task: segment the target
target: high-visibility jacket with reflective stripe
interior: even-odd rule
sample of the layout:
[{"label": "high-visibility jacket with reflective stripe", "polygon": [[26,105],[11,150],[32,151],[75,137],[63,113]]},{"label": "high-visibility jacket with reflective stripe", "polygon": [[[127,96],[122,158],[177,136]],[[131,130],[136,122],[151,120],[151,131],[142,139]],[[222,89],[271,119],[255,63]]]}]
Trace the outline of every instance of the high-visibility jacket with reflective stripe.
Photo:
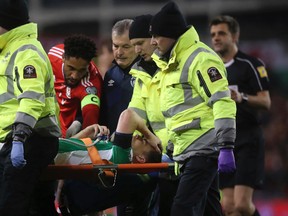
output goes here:
[{"label": "high-visibility jacket with reflective stripe", "polygon": [[129,104],[129,108],[131,108],[140,116],[146,121],[148,121],[156,136],[158,136],[162,143],[163,148],[163,152],[166,152],[166,147],[168,143],[169,138],[167,129],[165,125],[165,119],[160,109],[160,105],[159,100],[160,100],[159,89],[159,84],[161,76],[161,73],[157,72],[151,77],[140,65],[139,67],[136,62],[130,70],[130,74],[136,78],[132,98]]},{"label": "high-visibility jacket with reflective stripe", "polygon": [[174,145],[174,159],[177,161],[182,161],[191,156],[196,155],[217,155],[216,143],[231,142],[235,142],[235,120],[236,108],[235,103],[230,97],[226,75],[226,71],[222,60],[210,48],[200,41],[197,33],[192,26],[177,41],[172,50],[168,63],[162,60],[159,55],[155,52],[152,56],[163,74],[160,84],[160,100],[161,110],[164,116],[170,139]]},{"label": "high-visibility jacket with reflective stripe", "polygon": [[0,128],[0,141],[4,141],[7,135],[11,130],[12,124],[16,122],[28,125],[41,135],[46,136],[60,136],[60,131],[58,121],[58,117],[59,109],[55,97],[54,86],[54,82],[52,70],[49,60],[41,44],[37,39],[37,25],[33,23],[29,23],[8,31],[0,36],[0,117],[1,121]]}]

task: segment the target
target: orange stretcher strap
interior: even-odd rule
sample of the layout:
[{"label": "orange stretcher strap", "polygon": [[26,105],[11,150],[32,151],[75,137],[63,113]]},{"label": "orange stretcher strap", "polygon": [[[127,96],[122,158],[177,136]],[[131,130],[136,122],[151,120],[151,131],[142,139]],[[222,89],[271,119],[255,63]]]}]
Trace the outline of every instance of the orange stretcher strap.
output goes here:
[{"label": "orange stretcher strap", "polygon": [[81,139],[87,148],[89,156],[91,160],[92,164],[104,164],[97,149],[91,144],[93,143],[91,139],[89,138],[85,138]]},{"label": "orange stretcher strap", "polygon": [[91,144],[93,143],[91,139],[89,138],[83,138],[81,139],[87,148],[88,153],[91,161],[93,165],[94,164],[111,164],[113,163],[105,159],[102,159],[96,147],[93,145]]}]

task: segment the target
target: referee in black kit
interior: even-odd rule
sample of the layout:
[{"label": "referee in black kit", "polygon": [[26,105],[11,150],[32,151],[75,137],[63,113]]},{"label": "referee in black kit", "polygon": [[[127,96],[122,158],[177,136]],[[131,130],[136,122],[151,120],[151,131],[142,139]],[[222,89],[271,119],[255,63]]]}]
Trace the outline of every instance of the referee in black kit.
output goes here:
[{"label": "referee in black kit", "polygon": [[237,103],[236,130],[236,139],[234,153],[236,161],[236,172],[233,174],[220,173],[220,189],[223,191],[222,204],[225,215],[248,215],[255,216],[260,215],[252,201],[254,189],[258,189],[263,185],[264,171],[264,143],[263,136],[259,120],[259,110],[269,110],[271,103],[269,92],[269,79],[263,62],[238,50],[238,43],[240,32],[240,28],[238,22],[233,18],[229,16],[217,16],[210,23],[210,32],[212,41],[212,45],[215,51],[219,54],[226,66],[231,97]]}]

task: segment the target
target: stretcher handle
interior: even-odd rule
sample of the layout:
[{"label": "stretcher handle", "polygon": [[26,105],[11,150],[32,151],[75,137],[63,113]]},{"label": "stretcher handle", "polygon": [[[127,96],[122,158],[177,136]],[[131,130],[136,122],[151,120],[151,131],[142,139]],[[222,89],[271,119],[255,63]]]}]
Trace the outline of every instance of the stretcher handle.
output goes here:
[{"label": "stretcher handle", "polygon": [[[110,172],[106,173],[108,172],[100,168],[98,171],[98,177],[103,187],[107,188],[111,188],[115,186],[117,177],[117,170],[115,169],[110,169]],[[110,175],[112,171],[113,175],[113,180],[112,184],[108,184],[110,183],[107,181],[107,174]]]}]

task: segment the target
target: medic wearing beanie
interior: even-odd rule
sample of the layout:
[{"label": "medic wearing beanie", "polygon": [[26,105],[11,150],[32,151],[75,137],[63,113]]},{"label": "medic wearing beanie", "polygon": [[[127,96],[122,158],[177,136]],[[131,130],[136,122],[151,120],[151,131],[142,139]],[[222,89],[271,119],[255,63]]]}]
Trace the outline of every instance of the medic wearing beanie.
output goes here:
[{"label": "medic wearing beanie", "polygon": [[168,2],[152,19],[150,29],[152,37],[151,43],[157,47],[152,57],[163,74],[160,84],[160,108],[164,116],[170,140],[174,145],[173,159],[177,162],[175,171],[177,174],[181,173],[179,185],[171,210],[171,215],[199,216],[204,215],[222,215],[221,207],[219,199],[218,180],[218,172],[232,172],[236,169],[233,151],[235,136],[235,122],[236,108],[235,103],[230,97],[225,67],[222,61],[214,51],[201,41],[193,26],[187,28],[186,22],[177,5],[173,2]]},{"label": "medic wearing beanie", "polygon": [[28,211],[32,208],[36,215],[56,215],[53,196],[54,192],[53,187],[54,182],[46,182],[36,189],[41,173],[52,162],[58,151],[58,138],[61,134],[57,119],[58,115],[57,110],[58,110],[55,99],[54,84],[52,70],[49,60],[41,44],[37,39],[37,25],[34,23],[30,23],[26,1],[22,0],[1,0],[0,5],[0,108],[0,142],[4,144],[0,152],[0,215],[11,216],[24,216],[29,215]]},{"label": "medic wearing beanie", "polygon": [[[143,15],[135,18],[129,30],[130,41],[135,47],[136,52],[143,58],[131,68],[130,74],[136,77],[136,80],[132,97],[129,108],[134,110],[137,114],[145,120],[152,131],[161,141],[163,152],[162,162],[174,162],[166,154],[170,153],[173,146],[168,145],[169,138],[167,128],[165,124],[165,119],[160,108],[158,87],[160,83],[162,74],[155,63],[151,58],[152,55],[156,47],[151,44],[151,35],[149,32],[150,24],[152,19],[152,15]],[[159,190],[154,191],[154,196],[159,196],[158,209],[158,215],[170,215],[170,211],[173,199],[177,189],[178,183],[177,185],[178,180],[174,175],[172,179],[169,174],[169,178],[160,178],[158,181]],[[149,68],[154,68],[154,70],[149,70]],[[135,116],[136,115],[132,115],[131,119]],[[160,196],[157,194],[160,193]]]},{"label": "medic wearing beanie", "polygon": [[133,109],[136,113],[144,119],[153,131],[156,136],[161,140],[164,152],[166,152],[166,148],[168,141],[167,131],[165,126],[164,117],[160,110],[159,103],[155,103],[155,101],[159,101],[159,96],[157,93],[157,89],[160,79],[160,75],[158,72],[158,68],[154,61],[152,60],[151,56],[155,50],[155,46],[151,45],[151,36],[149,32],[150,23],[153,15],[142,15],[135,18],[130,28],[129,33],[129,37],[131,42],[135,47],[135,51],[142,57],[141,60],[134,64],[130,72],[130,74],[136,78],[133,94],[132,98],[129,104],[129,108]]}]

